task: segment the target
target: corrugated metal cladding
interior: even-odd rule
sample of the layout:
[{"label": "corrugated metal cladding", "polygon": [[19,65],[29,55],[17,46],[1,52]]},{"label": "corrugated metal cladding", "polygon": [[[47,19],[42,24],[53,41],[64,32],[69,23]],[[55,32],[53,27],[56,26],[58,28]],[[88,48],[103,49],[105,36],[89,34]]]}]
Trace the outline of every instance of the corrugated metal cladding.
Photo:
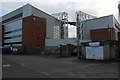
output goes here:
[{"label": "corrugated metal cladding", "polygon": [[100,47],[86,47],[86,59],[90,59],[103,60],[104,59],[104,55],[103,46],[98,46]]},{"label": "corrugated metal cladding", "polygon": [[116,41],[117,40],[116,35],[115,29],[113,28],[102,28],[104,29],[100,29],[90,30],[90,36],[92,41]]},{"label": "corrugated metal cladding", "polygon": [[33,16],[28,16],[30,17],[23,18],[23,23],[22,38],[22,43],[25,48],[25,53],[30,54],[32,54],[35,53],[33,54],[37,53],[42,54],[40,53],[44,52],[45,44],[46,30],[46,19]]}]

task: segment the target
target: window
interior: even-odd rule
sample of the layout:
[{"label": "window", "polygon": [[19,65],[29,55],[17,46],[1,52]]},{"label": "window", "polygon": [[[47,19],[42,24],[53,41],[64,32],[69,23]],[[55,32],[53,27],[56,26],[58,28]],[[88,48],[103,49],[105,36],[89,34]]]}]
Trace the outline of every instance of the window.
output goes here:
[{"label": "window", "polygon": [[22,37],[22,35],[14,35],[12,36],[3,38],[6,39],[17,38]]},{"label": "window", "polygon": [[[59,33],[60,29],[59,26],[55,25],[57,26],[54,26],[54,38],[57,39],[60,37],[60,31]],[[62,33],[62,35],[63,35],[63,34]]]},{"label": "window", "polygon": [[1,22],[4,23],[5,23],[16,19],[22,17],[22,13],[18,14],[5,20]]},{"label": "window", "polygon": [[17,44],[21,44],[23,42],[12,42],[10,43],[4,43],[4,45],[8,45]]},{"label": "window", "polygon": [[19,28],[21,29],[17,29],[12,31],[5,32],[4,34],[8,34],[14,32],[22,31],[22,28]]}]

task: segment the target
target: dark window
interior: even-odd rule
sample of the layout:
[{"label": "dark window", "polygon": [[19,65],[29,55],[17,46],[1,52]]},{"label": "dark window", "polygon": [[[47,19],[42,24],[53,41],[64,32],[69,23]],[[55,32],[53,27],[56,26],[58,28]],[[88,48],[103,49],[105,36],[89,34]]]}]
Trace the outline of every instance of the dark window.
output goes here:
[{"label": "dark window", "polygon": [[21,44],[23,42],[14,42],[10,43],[4,43],[4,45],[13,44]]},{"label": "dark window", "polygon": [[11,31],[11,32],[15,32],[22,31],[22,29],[23,28],[19,29]]},{"label": "dark window", "polygon": [[22,37],[22,35],[14,35],[12,36],[3,38],[6,39],[17,38]]},{"label": "dark window", "polygon": [[10,31],[8,32],[4,32],[4,34],[8,34],[12,32]]},{"label": "dark window", "polygon": [[11,37],[6,37],[3,39],[11,39]]},{"label": "dark window", "polygon": [[22,17],[22,13],[18,14],[5,20],[1,22],[4,23],[5,23],[16,19]]},{"label": "dark window", "polygon": [[19,28],[21,29],[17,29],[12,31],[5,32],[4,34],[8,34],[13,32],[22,31],[22,28]]}]

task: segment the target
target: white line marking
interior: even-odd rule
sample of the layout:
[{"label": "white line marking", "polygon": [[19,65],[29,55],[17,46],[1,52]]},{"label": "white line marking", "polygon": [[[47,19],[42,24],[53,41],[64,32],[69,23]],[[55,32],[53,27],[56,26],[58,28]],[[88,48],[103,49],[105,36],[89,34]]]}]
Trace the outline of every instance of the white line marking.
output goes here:
[{"label": "white line marking", "polygon": [[1,66],[5,67],[11,67],[11,65],[7,64]]}]

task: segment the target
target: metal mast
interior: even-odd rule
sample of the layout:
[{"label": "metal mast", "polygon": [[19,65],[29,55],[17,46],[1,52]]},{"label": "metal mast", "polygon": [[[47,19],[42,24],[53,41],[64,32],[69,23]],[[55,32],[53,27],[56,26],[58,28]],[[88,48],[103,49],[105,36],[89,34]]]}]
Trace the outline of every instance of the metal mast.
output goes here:
[{"label": "metal mast", "polygon": [[77,48],[78,58],[80,58],[80,50],[81,40],[83,40],[84,30],[84,21],[90,19],[97,18],[93,16],[83,12],[82,11],[78,11],[77,13],[76,11],[76,19],[77,33]]},{"label": "metal mast", "polygon": [[59,12],[61,13],[56,13],[51,15],[61,21],[61,39],[67,39],[68,37],[68,13],[64,12]]}]

